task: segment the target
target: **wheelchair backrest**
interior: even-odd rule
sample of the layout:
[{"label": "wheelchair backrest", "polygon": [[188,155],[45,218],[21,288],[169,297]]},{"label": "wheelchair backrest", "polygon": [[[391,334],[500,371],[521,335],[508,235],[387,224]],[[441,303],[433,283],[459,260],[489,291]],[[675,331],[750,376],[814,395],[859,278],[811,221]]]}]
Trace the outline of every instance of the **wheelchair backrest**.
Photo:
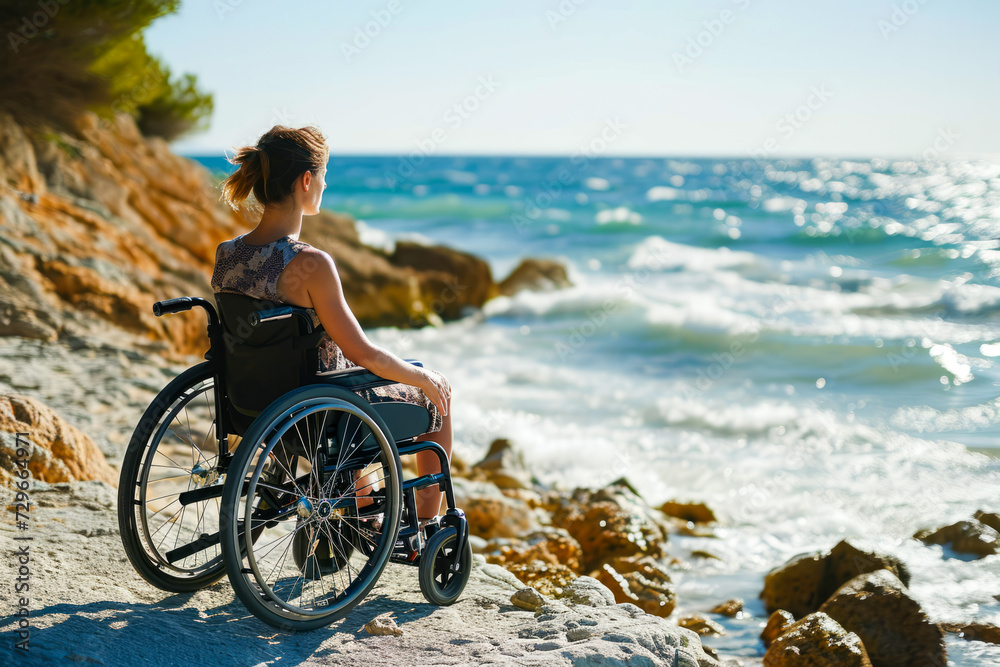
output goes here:
[{"label": "wheelchair backrest", "polygon": [[322,334],[322,327],[314,327],[305,318],[295,315],[274,321],[258,322],[254,315],[288,305],[279,302],[257,299],[241,294],[215,293],[223,332],[223,348],[225,375],[231,421],[238,434],[242,435],[256,416],[272,401],[291,390],[310,382],[318,367],[318,343]]}]

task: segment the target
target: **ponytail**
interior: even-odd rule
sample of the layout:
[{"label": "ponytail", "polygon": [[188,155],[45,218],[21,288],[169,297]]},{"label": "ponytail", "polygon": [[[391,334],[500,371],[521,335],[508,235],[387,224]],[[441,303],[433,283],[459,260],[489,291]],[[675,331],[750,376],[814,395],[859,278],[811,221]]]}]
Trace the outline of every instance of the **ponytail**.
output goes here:
[{"label": "ponytail", "polygon": [[240,147],[229,161],[240,167],[221,183],[222,198],[235,210],[239,211],[245,207],[256,212],[264,205],[283,201],[294,192],[294,185],[299,176],[306,171],[316,174],[325,166],[329,153],[325,140],[317,128],[309,127],[296,129],[277,125],[262,136],[255,146]]}]

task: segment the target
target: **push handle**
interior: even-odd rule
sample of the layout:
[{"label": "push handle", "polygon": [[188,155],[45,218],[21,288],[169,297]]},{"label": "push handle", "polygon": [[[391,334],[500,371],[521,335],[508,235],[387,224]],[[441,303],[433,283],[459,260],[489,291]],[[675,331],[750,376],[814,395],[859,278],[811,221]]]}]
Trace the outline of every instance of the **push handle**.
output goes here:
[{"label": "push handle", "polygon": [[249,319],[249,323],[253,328],[263,323],[290,318],[293,314],[293,308],[286,306],[263,311],[257,311],[250,314]]},{"label": "push handle", "polygon": [[153,308],[153,312],[155,316],[159,317],[166,314],[172,314],[182,312],[189,310],[197,304],[192,297],[180,297],[154,303]]}]

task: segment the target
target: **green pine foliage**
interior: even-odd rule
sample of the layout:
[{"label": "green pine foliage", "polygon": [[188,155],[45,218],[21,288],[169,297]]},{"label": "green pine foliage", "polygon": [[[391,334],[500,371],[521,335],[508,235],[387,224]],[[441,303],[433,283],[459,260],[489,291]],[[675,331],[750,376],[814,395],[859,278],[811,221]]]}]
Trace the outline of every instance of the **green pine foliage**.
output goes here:
[{"label": "green pine foliage", "polygon": [[174,76],[159,59],[149,54],[141,33],[154,19],[176,11],[180,0],[7,0],[0,4],[0,34],[5,52],[0,59],[0,108],[14,115],[23,124],[72,130],[74,118],[84,109],[92,109],[106,118],[119,111],[134,116],[142,133],[171,139],[205,127],[213,109],[212,96],[198,89],[194,75]]}]

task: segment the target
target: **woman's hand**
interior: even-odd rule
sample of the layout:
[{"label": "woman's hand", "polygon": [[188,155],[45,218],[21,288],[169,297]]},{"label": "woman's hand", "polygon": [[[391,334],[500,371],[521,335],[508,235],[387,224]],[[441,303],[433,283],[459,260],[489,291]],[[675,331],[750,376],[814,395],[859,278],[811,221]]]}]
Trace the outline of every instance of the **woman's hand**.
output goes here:
[{"label": "woman's hand", "polygon": [[422,369],[423,381],[418,386],[438,409],[442,416],[447,416],[450,409],[451,387],[446,378],[438,372],[428,369]]}]

